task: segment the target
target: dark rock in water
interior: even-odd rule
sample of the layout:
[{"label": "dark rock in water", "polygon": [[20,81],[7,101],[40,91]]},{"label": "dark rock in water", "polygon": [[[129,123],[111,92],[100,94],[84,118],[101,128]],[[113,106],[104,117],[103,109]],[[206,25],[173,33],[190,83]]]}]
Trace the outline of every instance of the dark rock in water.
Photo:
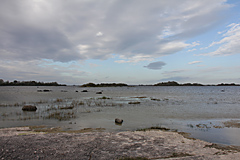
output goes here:
[{"label": "dark rock in water", "polygon": [[102,92],[96,92],[96,94],[102,94]]},{"label": "dark rock in water", "polygon": [[127,104],[140,104],[142,102],[130,102]]},{"label": "dark rock in water", "polygon": [[115,121],[116,124],[121,125],[123,122],[123,120],[121,119],[116,118]]},{"label": "dark rock in water", "polygon": [[46,89],[44,90],[42,91],[44,92],[51,92],[51,90]]},{"label": "dark rock in water", "polygon": [[89,92],[87,90],[83,90],[80,92]]},{"label": "dark rock in water", "polygon": [[22,110],[25,111],[36,111],[37,109],[37,107],[32,105],[26,105],[22,107]]},{"label": "dark rock in water", "polygon": [[77,90],[74,92],[79,92]]}]

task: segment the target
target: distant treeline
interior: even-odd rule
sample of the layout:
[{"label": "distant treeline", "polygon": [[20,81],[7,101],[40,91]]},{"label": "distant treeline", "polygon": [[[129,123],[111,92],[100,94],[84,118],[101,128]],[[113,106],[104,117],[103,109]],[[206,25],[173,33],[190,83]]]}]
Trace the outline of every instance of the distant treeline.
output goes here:
[{"label": "distant treeline", "polygon": [[[5,81],[1,79],[0,80],[0,86],[66,86],[66,84],[59,84],[56,82],[45,82],[27,81],[20,81],[14,80],[13,82]],[[173,81],[169,81],[167,82],[161,82],[156,84],[150,85],[138,85],[141,86],[240,86],[240,84],[230,83],[222,83],[215,85],[205,85],[198,83],[185,83],[181,84],[177,82]],[[129,86],[128,84],[122,83],[104,83],[96,84],[92,83],[89,83],[81,85],[81,87],[120,87]],[[137,86],[135,85],[129,85],[132,86]]]},{"label": "distant treeline", "polygon": [[127,84],[121,83],[104,83],[98,84],[90,83],[86,83],[88,84],[84,84],[80,87],[118,87],[129,86]]},{"label": "distant treeline", "polygon": [[56,82],[44,82],[28,81],[20,81],[14,80],[13,82],[5,81],[1,79],[0,80],[0,86],[67,86],[64,84],[59,84]]},{"label": "distant treeline", "polygon": [[223,83],[215,85],[205,85],[198,83],[188,83],[180,84],[174,81],[169,81],[167,82],[163,82],[155,84],[153,85],[156,86],[240,86],[239,84],[231,83]]}]

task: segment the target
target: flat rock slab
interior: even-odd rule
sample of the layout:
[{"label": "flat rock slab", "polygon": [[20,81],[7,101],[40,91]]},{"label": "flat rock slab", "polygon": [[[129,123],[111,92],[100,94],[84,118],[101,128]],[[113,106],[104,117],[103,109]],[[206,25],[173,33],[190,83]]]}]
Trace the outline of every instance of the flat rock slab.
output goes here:
[{"label": "flat rock slab", "polygon": [[8,129],[0,129],[0,159],[44,159],[48,160],[63,159],[101,160],[102,159],[123,159],[127,157],[144,157],[150,159],[182,159],[186,160],[195,159],[238,159],[240,156],[240,152],[235,149],[219,148],[210,143],[199,140],[188,139],[175,132],[154,131],[118,132],[117,133],[103,132],[76,133],[72,134],[68,133],[40,134],[35,134],[17,135],[18,131],[22,134],[25,132],[30,132],[27,127],[17,130],[12,129],[11,131],[7,132]]}]

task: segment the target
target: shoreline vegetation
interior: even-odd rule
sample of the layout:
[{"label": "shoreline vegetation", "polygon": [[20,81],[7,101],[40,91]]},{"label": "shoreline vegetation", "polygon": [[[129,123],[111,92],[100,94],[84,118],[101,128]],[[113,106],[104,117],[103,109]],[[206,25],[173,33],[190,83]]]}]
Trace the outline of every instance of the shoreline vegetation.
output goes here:
[{"label": "shoreline vegetation", "polygon": [[0,86],[66,86],[66,84],[59,84],[56,82],[44,82],[28,81],[20,81],[14,80],[13,82],[5,81],[1,79],[0,80]]},{"label": "shoreline vegetation", "polygon": [[[150,85],[146,85],[142,84],[138,85],[130,85],[123,83],[101,83],[97,84],[93,83],[88,83],[81,85],[75,85],[73,86],[88,87],[125,87],[144,86],[240,86],[240,84],[230,83],[209,84],[205,85],[200,83],[184,83],[182,84],[175,81],[169,81],[167,82],[162,82]],[[65,84],[60,84],[56,82],[45,82],[27,81],[20,81],[14,80],[13,82],[5,81],[2,79],[0,79],[0,86],[68,86]]]}]

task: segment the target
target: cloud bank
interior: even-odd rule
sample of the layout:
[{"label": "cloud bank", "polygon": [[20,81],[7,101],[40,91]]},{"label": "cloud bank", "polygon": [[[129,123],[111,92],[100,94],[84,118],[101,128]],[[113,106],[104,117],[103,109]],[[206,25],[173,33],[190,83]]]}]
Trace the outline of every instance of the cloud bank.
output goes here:
[{"label": "cloud bank", "polygon": [[[26,61],[46,59],[54,61],[66,62],[73,61],[91,59],[108,59],[114,54],[121,56],[128,60],[121,60],[117,62],[131,62],[134,57],[138,56],[154,58],[176,53],[187,47],[192,47],[192,44],[188,44],[186,40],[197,35],[204,33],[216,25],[222,18],[224,13],[230,6],[223,0],[211,0],[211,4],[208,0],[170,0],[166,1],[152,0],[151,2],[143,0],[131,0],[127,2],[119,0],[106,0],[100,1],[90,0],[86,1],[44,0],[39,1],[35,0],[26,0],[16,1],[2,0],[0,7],[0,52],[1,60],[13,60]],[[224,50],[221,48],[213,54],[221,54]],[[227,45],[224,49],[230,49]]]}]

